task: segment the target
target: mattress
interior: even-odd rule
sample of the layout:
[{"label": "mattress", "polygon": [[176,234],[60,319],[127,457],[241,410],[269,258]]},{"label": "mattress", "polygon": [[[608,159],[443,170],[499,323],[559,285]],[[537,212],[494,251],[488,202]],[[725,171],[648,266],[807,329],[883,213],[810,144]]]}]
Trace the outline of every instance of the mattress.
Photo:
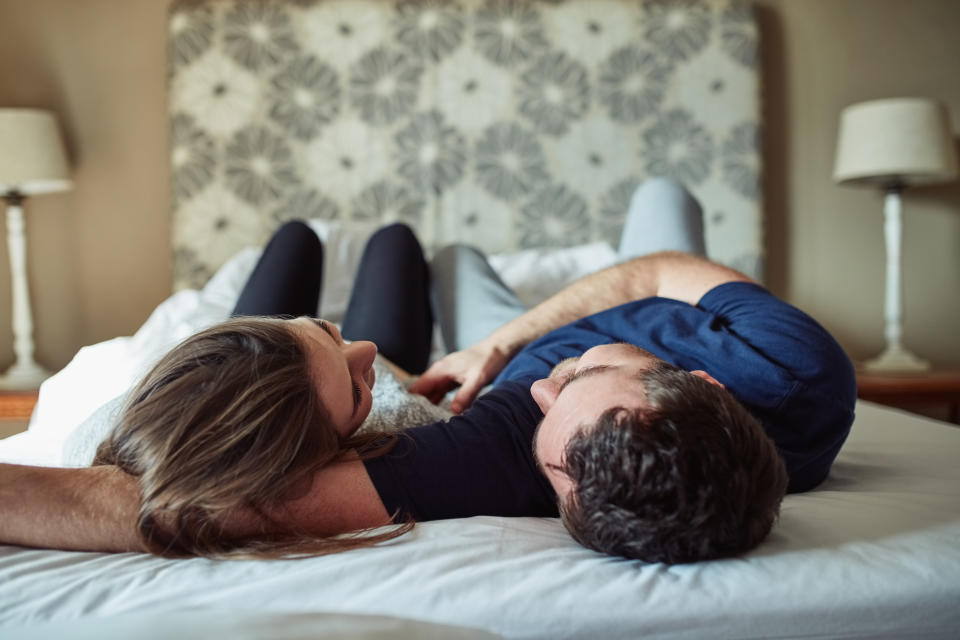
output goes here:
[{"label": "mattress", "polygon": [[[65,632],[101,637],[110,629],[154,630],[161,622],[185,637],[233,634],[242,620],[249,637],[302,637],[305,627],[314,634],[358,633],[372,623],[370,634],[428,636],[436,625],[453,625],[447,636],[485,632],[511,638],[615,638],[958,637],[960,625],[960,428],[860,401],[852,431],[827,480],[813,492],[787,496],[772,534],[757,550],[736,559],[670,566],[606,557],[578,546],[555,519],[478,517],[418,524],[411,533],[382,546],[311,559],[266,561],[190,559],[169,560],[138,553],[106,554],[0,547],[0,627],[3,637],[58,637]],[[203,290],[180,291],[162,304],[136,335],[86,347],[68,367],[45,384],[29,431],[0,442],[0,460],[65,466],[77,428],[100,403],[123,391],[150,360],[181,337],[224,316],[258,254],[252,248],[236,254]],[[493,263],[509,284],[543,294],[610,258],[609,248],[587,245],[559,251],[500,255]],[[354,268],[354,248],[364,237],[325,222],[316,227],[328,242],[328,277],[337,280]],[[328,290],[325,300],[336,312],[337,292]],[[523,280],[537,264],[536,287]]]},{"label": "mattress", "polygon": [[854,428],[827,481],[815,491],[787,497],[772,534],[757,550],[741,558],[674,566],[615,559],[581,548],[554,519],[481,517],[419,524],[410,534],[383,546],[312,559],[261,561],[170,560],[137,553],[103,554],[0,547],[0,625],[13,633],[41,632],[49,623],[111,626],[111,620],[148,622],[189,616],[209,621],[329,613],[386,616],[480,629],[511,638],[657,638],[956,637],[960,626],[960,488],[960,431],[953,427],[861,401]]}]

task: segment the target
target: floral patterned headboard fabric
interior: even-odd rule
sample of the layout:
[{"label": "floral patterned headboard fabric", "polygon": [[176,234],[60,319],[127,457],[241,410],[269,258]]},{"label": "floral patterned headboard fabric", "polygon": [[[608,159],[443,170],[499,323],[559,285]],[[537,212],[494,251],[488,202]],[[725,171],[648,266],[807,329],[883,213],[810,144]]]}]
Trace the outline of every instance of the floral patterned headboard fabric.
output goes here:
[{"label": "floral patterned headboard fabric", "polygon": [[407,221],[429,249],[454,241],[473,243],[488,252],[571,245],[597,240],[617,241],[631,194],[644,177],[662,175],[682,180],[704,204],[708,251],[712,257],[759,277],[762,268],[757,31],[751,5],[727,0],[383,0],[195,1],[175,3],[169,15],[169,104],[174,205],[172,233],[175,288],[199,286],[240,247],[263,243],[279,222],[295,217],[370,222]]}]

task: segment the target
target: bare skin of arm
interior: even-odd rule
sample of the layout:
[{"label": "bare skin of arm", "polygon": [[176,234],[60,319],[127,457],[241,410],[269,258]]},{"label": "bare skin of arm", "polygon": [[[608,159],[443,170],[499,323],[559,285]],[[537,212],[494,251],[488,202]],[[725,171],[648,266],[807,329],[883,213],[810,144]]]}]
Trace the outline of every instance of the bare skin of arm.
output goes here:
[{"label": "bare skin of arm", "polygon": [[580,279],[537,306],[497,330],[480,342],[470,348],[450,354],[430,367],[410,389],[437,402],[445,393],[459,385],[460,389],[454,397],[451,408],[458,413],[466,409],[483,387],[490,382],[525,345],[552,330],[591,314],[635,300],[656,296],[679,300],[695,305],[705,293],[718,285],[733,281],[753,282],[750,278],[735,270],[692,255],[676,252],[661,252],[624,262]]},{"label": "bare skin of arm", "polygon": [[[468,351],[457,352],[438,362],[420,378],[419,392],[432,397],[462,383],[457,402],[461,410],[468,406],[484,384],[489,383],[522,346],[551,330],[586,315],[630,301],[656,295],[673,298],[695,304],[705,292],[727,281],[749,281],[746,275],[685,254],[667,253],[636,259],[586,277],[500,329]],[[0,464],[0,542],[25,546],[94,551],[143,551],[135,529],[138,507],[138,488],[136,479],[110,466],[75,469],[45,468]],[[323,536],[388,524],[389,517],[361,461],[349,459],[316,472],[309,483],[276,510],[276,517],[300,530]],[[226,526],[234,534],[248,530],[252,522],[241,516]]]},{"label": "bare skin of arm", "polygon": [[[0,542],[24,546],[70,550],[111,552],[144,551],[135,528],[139,502],[137,479],[111,466],[67,469],[0,464]],[[361,462],[354,459],[320,469],[298,494],[277,508],[273,515],[292,528],[318,535],[331,535],[388,524],[390,519]],[[234,522],[227,523],[227,529],[235,534],[258,529],[249,519],[238,516]]]},{"label": "bare skin of arm", "polygon": [[143,551],[135,527],[138,502],[136,479],[111,466],[103,466],[79,469],[65,469],[2,464],[0,472],[0,542],[25,546],[92,551]]}]

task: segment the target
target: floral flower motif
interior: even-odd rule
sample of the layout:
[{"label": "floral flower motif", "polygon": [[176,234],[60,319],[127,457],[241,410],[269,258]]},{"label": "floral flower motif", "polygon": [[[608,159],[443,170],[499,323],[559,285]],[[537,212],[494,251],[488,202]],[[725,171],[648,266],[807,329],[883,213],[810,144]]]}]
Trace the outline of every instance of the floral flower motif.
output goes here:
[{"label": "floral flower motif", "polygon": [[405,127],[396,134],[395,139],[398,150],[398,173],[417,188],[424,192],[440,193],[443,189],[457,182],[463,175],[467,153],[467,144],[464,137],[454,128],[446,125],[442,114],[438,111],[433,110],[418,115]]},{"label": "floral flower motif", "polygon": [[615,249],[619,247],[625,221],[633,196],[641,181],[636,177],[632,176],[619,181],[604,194],[600,203],[595,238],[606,241]]},{"label": "floral flower motif", "polygon": [[175,248],[173,255],[173,286],[176,291],[189,288],[196,289],[201,289],[214,273],[215,269],[200,258],[198,251],[190,247],[183,246]]},{"label": "floral flower motif", "polygon": [[721,48],[735,60],[750,68],[755,68],[757,63],[757,34],[751,6],[747,3],[733,2],[721,13]]},{"label": "floral flower motif", "polygon": [[192,285],[201,284],[218,268],[240,249],[251,244],[260,244],[266,241],[270,230],[267,218],[255,207],[238,198],[235,194],[219,183],[214,183],[198,195],[174,210],[174,228],[173,247],[193,250],[195,262],[191,262],[189,250],[183,252],[186,267],[177,263],[177,269],[194,272]]},{"label": "floral flower motif", "polygon": [[613,184],[625,167],[632,167],[638,163],[635,146],[627,143],[629,138],[624,126],[606,117],[593,117],[573,122],[566,134],[559,139],[542,139],[549,172],[559,181],[583,196],[588,202],[593,203]]},{"label": "floral flower motif", "polygon": [[301,41],[306,49],[339,70],[345,70],[364,54],[391,39],[390,13],[384,10],[384,3],[376,1],[351,0],[344,2],[323,1],[314,3],[299,15],[295,25],[299,32]]},{"label": "floral flower motif", "polygon": [[214,24],[213,11],[211,6],[207,4],[191,4],[178,6],[172,12],[169,23],[169,50],[170,60],[173,65],[181,65],[189,63],[207,50],[213,42]]},{"label": "floral flower motif", "polygon": [[491,194],[501,199],[509,201],[521,196],[525,196],[549,180],[543,151],[537,137],[518,125],[511,123],[498,123],[488,128],[476,145],[476,169],[478,182]]},{"label": "floral flower motif", "polygon": [[321,126],[333,120],[339,112],[341,92],[337,75],[329,66],[311,56],[296,59],[285,69],[273,77],[272,84],[275,90],[269,116],[296,137],[306,141],[315,137]]},{"label": "floral flower motif", "polygon": [[465,24],[462,10],[458,5],[447,0],[407,0],[398,4],[394,27],[396,38],[416,56],[436,62],[456,49],[461,45]]},{"label": "floral flower motif", "polygon": [[282,205],[272,211],[272,218],[277,226],[290,220],[335,219],[339,217],[339,206],[331,199],[313,189],[300,189]]},{"label": "floral flower motif", "polygon": [[532,67],[522,74],[519,89],[519,111],[533,123],[540,131],[557,136],[566,133],[570,122],[584,114],[589,106],[589,88],[586,69],[561,51],[542,55]]},{"label": "floral flower motif", "polygon": [[431,67],[429,102],[433,105],[446,105],[445,118],[471,139],[478,137],[485,129],[506,116],[513,115],[513,79],[509,71],[495,65],[471,49],[463,47],[440,63]]},{"label": "floral flower motif", "polygon": [[572,2],[564,1],[541,9],[541,17],[550,41],[565,49],[575,53],[576,58],[592,71],[616,50],[639,41],[637,33],[641,10],[639,1],[625,2],[621,0],[584,0]]},{"label": "floral flower motif", "polygon": [[589,216],[586,202],[581,196],[562,185],[551,185],[540,190],[522,210],[517,222],[521,247],[563,247],[584,243],[590,236],[591,221]]},{"label": "floral flower motif", "polygon": [[226,149],[226,180],[232,190],[243,199],[255,205],[277,200],[284,194],[288,187],[297,183],[298,179],[290,148],[281,137],[275,135],[266,128],[258,125],[251,125],[236,134]]},{"label": "floral flower motif", "polygon": [[645,35],[653,44],[655,49],[668,57],[671,61],[684,61],[707,46],[711,21],[711,10],[699,0],[645,0],[643,7],[645,15],[644,26]]},{"label": "floral flower motif", "polygon": [[171,104],[175,110],[188,112],[201,128],[218,136],[228,136],[251,120],[256,112],[260,101],[260,85],[256,77],[216,50],[212,50],[180,73],[171,90]]},{"label": "floral flower motif", "polygon": [[305,171],[313,184],[318,185],[340,202],[346,202],[370,183],[392,172],[390,165],[391,140],[384,131],[372,127],[354,116],[347,114],[327,126],[316,139],[307,146],[305,152]]},{"label": "floral flower motif", "polygon": [[497,65],[509,67],[525,62],[542,53],[548,48],[549,44],[539,13],[527,0],[486,0],[484,6],[476,11],[474,36],[480,53]]},{"label": "floral flower motif", "polygon": [[722,145],[722,171],[725,182],[736,191],[751,200],[757,200],[759,193],[759,173],[756,160],[759,152],[759,129],[754,123],[745,123],[735,127]]},{"label": "floral flower motif", "polygon": [[649,175],[670,177],[688,185],[699,184],[708,176],[713,159],[714,145],[708,133],[694,121],[690,113],[680,109],[674,109],[663,114],[649,127],[642,133],[644,143],[641,153],[644,159],[646,171]]},{"label": "floral flower motif", "polygon": [[224,43],[227,53],[246,68],[256,70],[268,65],[275,65],[298,49],[296,40],[289,16],[279,3],[265,2],[246,2],[235,5],[224,17]]},{"label": "floral flower motif", "polygon": [[178,202],[187,199],[200,191],[212,180],[216,161],[214,141],[202,130],[195,126],[194,120],[188,115],[180,113],[173,117],[171,125],[171,141],[172,145],[171,156],[174,200]]},{"label": "floral flower motif", "polygon": [[516,245],[513,232],[513,221],[516,217],[515,206],[492,195],[475,181],[463,181],[453,188],[444,191],[436,208],[442,214],[437,216],[435,230],[431,238],[431,228],[429,224],[421,224],[417,231],[425,243],[429,241],[435,246],[440,247],[453,243],[467,243],[490,255],[514,249]]},{"label": "floral flower motif", "polygon": [[612,119],[624,123],[636,123],[656,111],[659,107],[666,92],[669,68],[655,56],[634,46],[628,46],[615,51],[601,67],[597,87],[600,102],[606,107]]},{"label": "floral flower motif", "polygon": [[352,216],[354,220],[373,221],[384,223],[400,221],[416,226],[421,220],[425,206],[424,200],[403,186],[385,181],[378,181],[360,193],[352,202]]},{"label": "floral flower motif", "polygon": [[351,103],[365,121],[377,125],[384,125],[392,123],[412,110],[417,100],[420,79],[423,69],[417,62],[401,52],[395,51],[380,47],[363,56],[351,70]]}]

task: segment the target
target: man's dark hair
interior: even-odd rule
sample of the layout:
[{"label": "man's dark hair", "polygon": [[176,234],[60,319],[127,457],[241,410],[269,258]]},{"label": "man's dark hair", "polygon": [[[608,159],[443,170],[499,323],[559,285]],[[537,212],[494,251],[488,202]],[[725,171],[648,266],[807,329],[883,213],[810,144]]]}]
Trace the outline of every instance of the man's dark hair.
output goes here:
[{"label": "man's dark hair", "polygon": [[787,487],[786,469],[774,445],[757,420],[724,389],[666,363],[660,363],[641,377],[647,400],[645,409],[612,408],[606,411],[595,425],[581,430],[570,439],[564,451],[564,470],[575,485],[567,498],[561,500],[561,518],[573,537],[586,547],[609,554],[652,562],[683,563],[738,555],[755,547],[771,530]]}]

